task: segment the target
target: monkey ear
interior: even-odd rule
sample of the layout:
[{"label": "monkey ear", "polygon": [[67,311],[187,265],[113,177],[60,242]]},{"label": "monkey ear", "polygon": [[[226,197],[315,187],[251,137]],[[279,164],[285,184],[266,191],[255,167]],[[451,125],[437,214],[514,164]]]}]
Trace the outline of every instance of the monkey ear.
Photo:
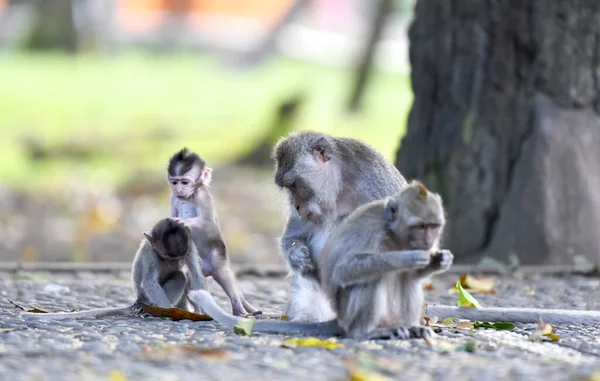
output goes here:
[{"label": "monkey ear", "polygon": [[323,163],[328,162],[331,158],[333,153],[331,145],[329,141],[325,137],[321,137],[316,141],[312,144],[312,150],[313,154],[319,161]]},{"label": "monkey ear", "polygon": [[212,180],[212,168],[208,167],[205,167],[200,175],[200,181],[201,179],[203,185],[210,185],[210,184]]},{"label": "monkey ear", "polygon": [[154,242],[154,238],[151,233],[150,231],[146,232],[143,232],[144,237],[148,240],[150,244],[153,244]]},{"label": "monkey ear", "polygon": [[385,202],[385,218],[388,223],[390,223],[396,220],[398,213],[398,202],[394,198],[388,197]]}]

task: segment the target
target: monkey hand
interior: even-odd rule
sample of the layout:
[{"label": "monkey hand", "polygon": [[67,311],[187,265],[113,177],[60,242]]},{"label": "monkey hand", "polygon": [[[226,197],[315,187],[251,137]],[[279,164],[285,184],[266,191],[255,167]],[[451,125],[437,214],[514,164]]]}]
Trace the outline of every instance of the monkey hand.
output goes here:
[{"label": "monkey hand", "polygon": [[405,254],[409,256],[408,259],[408,267],[415,269],[422,269],[427,267],[431,265],[432,258],[429,252],[424,250],[413,250],[415,251],[410,251]]},{"label": "monkey hand", "polygon": [[290,266],[294,269],[298,271],[302,274],[310,273],[315,271],[316,269],[315,265],[310,255],[308,247],[304,246],[299,246],[294,243],[290,249],[288,254]]},{"label": "monkey hand", "polygon": [[431,259],[430,266],[437,270],[446,270],[450,267],[453,262],[453,254],[448,250],[439,250],[431,255]]}]

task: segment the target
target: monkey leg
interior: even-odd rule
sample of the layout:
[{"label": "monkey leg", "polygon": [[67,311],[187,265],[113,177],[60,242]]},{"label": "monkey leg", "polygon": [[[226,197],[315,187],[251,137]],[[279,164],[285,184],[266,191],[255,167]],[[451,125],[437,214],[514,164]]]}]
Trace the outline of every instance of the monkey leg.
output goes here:
[{"label": "monkey leg", "polygon": [[328,298],[316,278],[309,276],[303,276],[294,272],[290,278],[289,299],[284,312],[290,321],[303,322],[322,322],[331,320],[336,318],[336,313],[332,308]]},{"label": "monkey leg", "polygon": [[[246,309],[243,302],[244,300],[243,294],[239,288],[235,275],[226,261],[222,261],[214,266],[214,268],[211,274],[216,282],[221,286],[231,302],[232,310],[232,314],[236,316],[241,316],[250,313]],[[250,307],[255,310],[253,312],[257,311],[251,305]]]}]

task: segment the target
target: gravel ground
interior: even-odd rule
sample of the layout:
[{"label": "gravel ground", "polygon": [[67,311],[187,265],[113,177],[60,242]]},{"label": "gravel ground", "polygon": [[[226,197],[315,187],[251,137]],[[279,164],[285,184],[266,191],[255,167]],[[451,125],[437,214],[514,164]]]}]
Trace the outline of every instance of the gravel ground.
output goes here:
[{"label": "gravel ground", "polygon": [[[0,317],[0,380],[7,380],[281,380],[378,380],[395,379],[420,380],[592,380],[591,375],[600,371],[600,325],[587,327],[571,325],[556,326],[554,332],[560,336],[560,342],[530,342],[525,338],[536,329],[534,324],[520,325],[512,332],[489,330],[443,329],[432,348],[421,340],[359,342],[343,339],[337,341],[345,346],[336,349],[282,347],[284,337],[272,335],[239,336],[213,322],[170,321],[157,318],[130,317],[40,322],[22,318],[19,311],[6,298],[25,306],[32,304],[54,311],[124,305],[132,301],[128,274],[56,273],[15,274],[0,273],[3,312]],[[600,309],[600,279],[591,277],[530,275],[497,279],[496,295],[475,295],[483,306],[526,306],[587,309]],[[242,277],[240,281],[250,302],[269,314],[281,314],[286,296],[286,279]],[[454,304],[457,296],[447,293],[447,288],[457,280],[457,274],[447,274],[434,279],[434,289],[426,293],[428,302]],[[452,350],[444,343],[459,344],[474,343],[474,352]],[[227,306],[223,292],[211,280],[210,287],[223,307]],[[362,378],[356,370],[367,369],[382,378]]]}]

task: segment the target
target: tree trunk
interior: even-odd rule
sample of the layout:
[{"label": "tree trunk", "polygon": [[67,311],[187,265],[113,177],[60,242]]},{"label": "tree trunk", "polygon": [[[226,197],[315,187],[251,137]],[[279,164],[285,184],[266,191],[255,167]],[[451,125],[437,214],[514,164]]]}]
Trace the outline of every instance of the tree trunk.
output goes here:
[{"label": "tree trunk", "polygon": [[52,50],[64,50],[73,53],[77,52],[79,43],[73,16],[73,0],[35,0],[35,13],[36,13],[31,32],[27,41],[24,46],[29,49]]},{"label": "tree trunk", "polygon": [[420,179],[442,196],[446,205],[448,222],[444,246],[453,251],[457,262],[473,261],[484,256],[504,260],[516,254],[521,263],[534,264],[548,263],[569,264],[575,255],[584,255],[595,263],[600,263],[600,121],[598,115],[600,108],[600,2],[552,0],[494,1],[473,0],[457,1],[419,0],[416,6],[415,18],[409,32],[414,102],[409,118],[407,131],[397,155],[396,164],[406,177]]},{"label": "tree trunk", "polygon": [[352,112],[359,111],[362,105],[362,102],[368,81],[376,50],[377,44],[380,39],[389,15],[393,6],[393,0],[381,0],[376,10],[375,16],[372,23],[372,27],[367,39],[363,53],[358,64],[356,75],[356,81],[352,89],[348,105],[348,110]]}]

